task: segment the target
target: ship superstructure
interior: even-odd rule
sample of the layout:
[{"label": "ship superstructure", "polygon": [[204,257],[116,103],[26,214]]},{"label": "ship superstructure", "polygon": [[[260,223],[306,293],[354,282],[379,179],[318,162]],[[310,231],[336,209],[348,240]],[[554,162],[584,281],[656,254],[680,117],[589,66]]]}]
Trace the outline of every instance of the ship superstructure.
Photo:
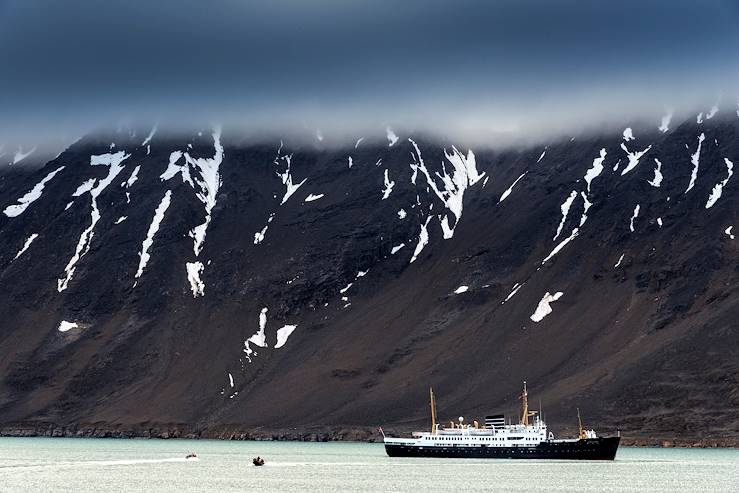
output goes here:
[{"label": "ship superstructure", "polygon": [[522,410],[520,418],[516,424],[506,424],[504,415],[487,416],[482,424],[477,421],[466,423],[463,417],[459,417],[457,422],[451,421],[447,427],[437,423],[435,395],[430,388],[430,402],[432,423],[430,432],[414,432],[412,438],[400,438],[384,436],[386,452],[391,456],[502,458],[592,459],[614,460],[620,437],[598,437],[594,430],[583,428],[578,409],[579,434],[577,439],[555,439],[553,433],[547,430],[547,426],[538,410],[529,410],[526,382],[524,382],[523,391],[520,397],[522,401]]}]

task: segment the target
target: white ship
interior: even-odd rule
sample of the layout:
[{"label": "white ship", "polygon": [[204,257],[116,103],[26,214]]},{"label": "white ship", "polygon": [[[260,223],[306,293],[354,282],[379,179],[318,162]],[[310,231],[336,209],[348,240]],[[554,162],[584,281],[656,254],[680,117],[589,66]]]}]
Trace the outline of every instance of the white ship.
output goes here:
[{"label": "white ship", "polygon": [[430,432],[414,432],[412,438],[402,438],[383,436],[386,451],[389,456],[420,457],[510,458],[614,460],[621,437],[598,437],[594,430],[584,429],[578,412],[579,436],[575,439],[556,439],[538,412],[529,409],[526,382],[524,382],[522,398],[522,413],[518,424],[506,424],[504,415],[487,416],[482,424],[476,421],[466,424],[463,417],[458,418],[458,422],[451,421],[449,427],[444,427],[436,422],[436,406],[433,390],[430,389],[430,399],[432,426]]}]

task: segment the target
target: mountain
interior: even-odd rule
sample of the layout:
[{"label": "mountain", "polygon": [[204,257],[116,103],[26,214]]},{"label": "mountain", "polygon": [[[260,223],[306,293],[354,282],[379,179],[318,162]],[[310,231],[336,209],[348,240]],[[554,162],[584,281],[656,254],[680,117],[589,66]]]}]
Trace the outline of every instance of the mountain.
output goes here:
[{"label": "mountain", "polygon": [[739,157],[739,120],[733,110],[687,121],[630,127],[621,132],[501,150],[463,147],[431,137],[379,133],[344,146],[278,140],[247,143],[217,128],[184,136],[160,130],[101,132],[82,138],[40,169],[7,166],[0,175],[0,423],[5,433],[103,433],[220,436],[336,430],[370,430],[378,424],[404,430],[427,424],[427,387],[434,386],[442,419],[478,418],[497,410],[515,418],[522,379],[554,430],[572,429],[579,406],[591,427],[641,438],[739,438],[739,392],[737,262],[737,179],[732,176]]}]

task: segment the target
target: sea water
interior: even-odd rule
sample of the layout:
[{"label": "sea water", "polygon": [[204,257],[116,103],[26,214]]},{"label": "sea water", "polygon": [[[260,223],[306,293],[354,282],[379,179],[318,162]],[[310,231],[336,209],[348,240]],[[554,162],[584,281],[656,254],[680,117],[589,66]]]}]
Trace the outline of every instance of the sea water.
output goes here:
[{"label": "sea water", "polygon": [[[620,448],[614,462],[483,459],[424,459],[387,457],[381,444],[331,442],[327,443],[284,442],[39,438],[0,438],[0,492],[202,492],[276,492],[299,491],[323,492],[386,491],[486,491],[566,492],[585,491],[610,492],[652,491],[663,492],[739,492],[739,449],[674,449]],[[264,467],[254,467],[250,460],[258,455],[266,460]],[[189,452],[198,453],[198,460],[185,460]]]}]

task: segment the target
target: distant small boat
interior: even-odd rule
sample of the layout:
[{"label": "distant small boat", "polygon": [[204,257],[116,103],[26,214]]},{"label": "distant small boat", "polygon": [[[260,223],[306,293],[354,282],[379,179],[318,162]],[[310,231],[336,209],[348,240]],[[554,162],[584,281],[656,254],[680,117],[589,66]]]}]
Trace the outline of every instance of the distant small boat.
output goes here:
[{"label": "distant small boat", "polygon": [[257,457],[252,460],[254,466],[262,466],[266,463],[264,461],[261,457]]},{"label": "distant small boat", "polygon": [[198,458],[197,454],[193,452],[190,452],[192,453],[187,454],[185,458],[187,460],[197,460]]}]

